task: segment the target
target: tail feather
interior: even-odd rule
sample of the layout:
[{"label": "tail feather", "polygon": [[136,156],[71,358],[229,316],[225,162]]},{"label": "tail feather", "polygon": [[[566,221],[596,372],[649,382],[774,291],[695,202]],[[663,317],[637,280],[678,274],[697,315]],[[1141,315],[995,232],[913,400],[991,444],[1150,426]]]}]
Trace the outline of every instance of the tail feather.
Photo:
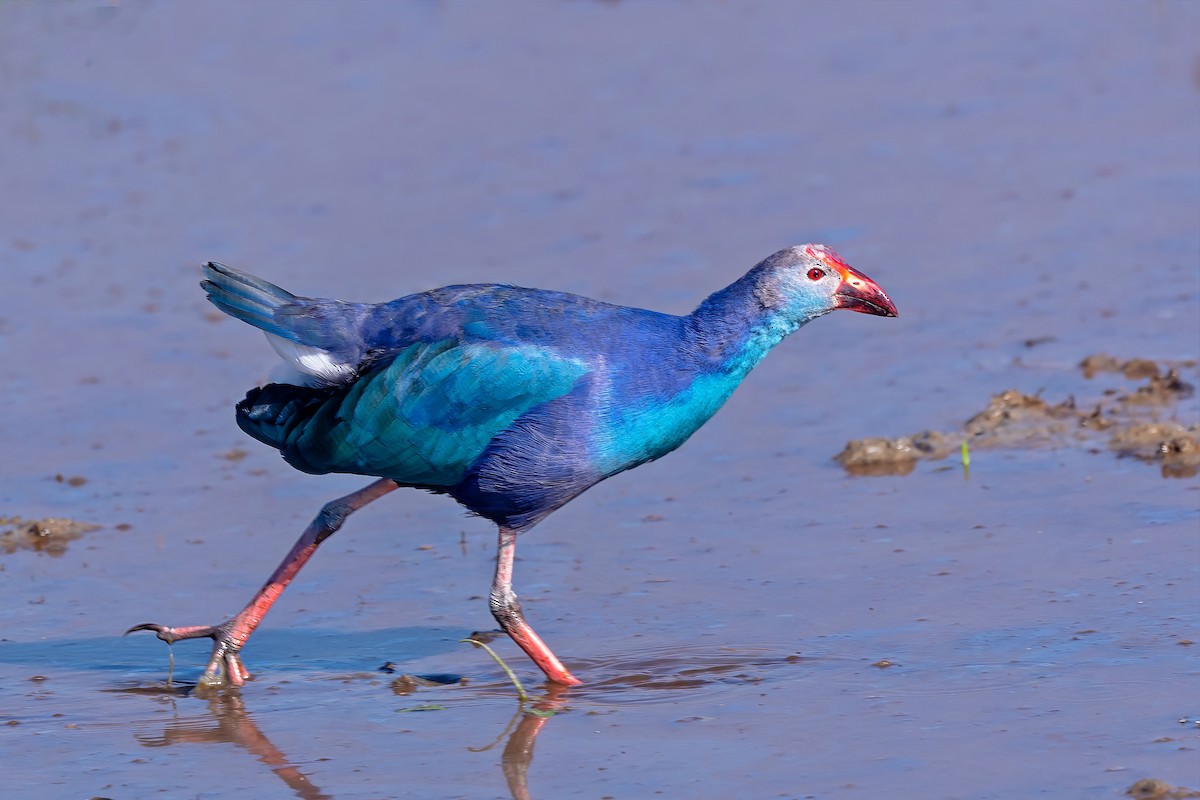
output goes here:
[{"label": "tail feather", "polygon": [[294,330],[279,324],[274,315],[279,308],[293,303],[297,300],[297,296],[277,286],[254,276],[215,262],[209,262],[204,265],[205,280],[200,283],[210,301],[225,313],[267,332],[298,343],[300,337]]},{"label": "tail feather", "polygon": [[298,296],[260,278],[215,262],[204,264],[205,279],[200,283],[211,302],[222,311],[263,331],[280,357],[305,376],[321,384],[340,384],[350,382],[357,374],[357,368],[368,348],[361,335],[361,321],[367,312],[367,306],[339,301],[316,299]]}]

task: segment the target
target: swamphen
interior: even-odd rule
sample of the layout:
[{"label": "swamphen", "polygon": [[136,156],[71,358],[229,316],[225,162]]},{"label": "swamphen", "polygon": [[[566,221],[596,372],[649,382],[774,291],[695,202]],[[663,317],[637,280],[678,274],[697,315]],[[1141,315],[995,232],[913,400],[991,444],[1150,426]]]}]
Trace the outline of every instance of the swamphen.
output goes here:
[{"label": "swamphen", "polygon": [[526,622],[511,583],[516,537],[601,480],[660,457],[677,448],[715,413],[749,372],[784,337],[806,323],[837,308],[894,318],[896,307],[881,288],[822,244],[781,249],[684,317],[619,306],[565,293],[493,284],[448,286],[377,305],[297,296],[256,277],[215,263],[206,263],[203,287],[217,308],[264,331],[277,353],[304,376],[301,385],[275,382],[253,390],[237,406],[237,423],[247,434],[279,450],[289,464],[307,473],[354,473],[380,478],[364,488],[325,505],[260,591],[238,615],[216,626],[172,627],[148,622],[129,630],[153,630],[164,642],[211,637],[215,643],[202,683],[241,685],[249,676],[238,653],[276,599],[319,546],[355,510],[403,485],[445,494],[499,526],[499,548],[489,607],[498,623],[554,683],[580,684]]}]

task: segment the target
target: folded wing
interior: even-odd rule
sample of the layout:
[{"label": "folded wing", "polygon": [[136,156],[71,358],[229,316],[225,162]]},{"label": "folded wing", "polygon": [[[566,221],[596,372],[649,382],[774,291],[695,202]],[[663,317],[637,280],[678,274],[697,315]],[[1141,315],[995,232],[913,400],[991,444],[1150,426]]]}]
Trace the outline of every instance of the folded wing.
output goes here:
[{"label": "folded wing", "polygon": [[583,361],[565,357],[546,347],[447,340],[411,344],[350,382],[328,387],[307,387],[273,384],[252,391],[238,407],[238,423],[247,433],[280,450],[287,462],[309,473],[344,472],[387,477],[407,485],[448,486],[458,483],[492,440],[528,412],[567,393],[589,369]]}]

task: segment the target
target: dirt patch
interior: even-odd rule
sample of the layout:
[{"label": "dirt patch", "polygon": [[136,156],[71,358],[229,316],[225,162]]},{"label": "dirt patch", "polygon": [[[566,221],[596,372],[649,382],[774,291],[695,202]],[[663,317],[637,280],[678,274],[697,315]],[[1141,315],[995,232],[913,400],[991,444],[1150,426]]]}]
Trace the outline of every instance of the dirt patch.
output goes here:
[{"label": "dirt patch", "polygon": [[835,458],[850,473],[856,475],[905,475],[913,470],[917,461],[923,458],[940,459],[950,454],[956,445],[953,435],[930,431],[926,431],[914,435],[894,439],[880,438],[868,438],[851,441]]},{"label": "dirt patch", "polygon": [[1174,787],[1164,781],[1156,779],[1144,779],[1138,781],[1126,790],[1125,794],[1139,800],[1183,800],[1187,798],[1200,798],[1200,791],[1193,790],[1181,787]]},{"label": "dirt patch", "polygon": [[1128,379],[1139,379],[1156,377],[1160,374],[1158,364],[1154,361],[1142,358],[1131,359],[1123,362],[1110,355],[1104,354],[1097,354],[1086,357],[1079,365],[1087,379],[1093,379],[1097,373],[1108,372],[1122,373]]},{"label": "dirt patch", "polygon": [[1072,395],[1056,403],[1012,389],[993,395],[986,408],[968,419],[958,432],[927,431],[900,438],[867,438],[849,442],[835,458],[851,475],[903,475],[911,473],[919,459],[944,459],[965,444],[968,449],[1056,447],[1078,444],[1095,446],[1100,439],[1113,454],[1161,464],[1163,477],[1192,477],[1200,470],[1200,423],[1184,424],[1175,419],[1161,420],[1161,414],[1175,410],[1179,401],[1194,394],[1194,386],[1181,378],[1180,370],[1196,368],[1195,361],[1167,365],[1143,358],[1123,361],[1104,354],[1086,357],[1079,365],[1085,378],[1114,373],[1130,380],[1143,379],[1147,381],[1130,392],[1109,386],[1082,406]]},{"label": "dirt patch", "polygon": [[1134,393],[1123,398],[1122,402],[1129,404],[1162,405],[1170,405],[1182,398],[1191,396],[1194,392],[1194,387],[1180,378],[1176,369],[1170,369],[1165,376],[1152,375],[1148,383],[1138,388]]},{"label": "dirt patch", "polygon": [[67,477],[60,474],[55,474],[55,481],[59,483],[64,483],[71,487],[76,488],[83,486],[87,483],[87,479],[82,476],[75,476]]},{"label": "dirt patch", "polygon": [[27,549],[53,556],[60,556],[65,552],[70,542],[99,527],[96,525],[63,518],[48,518],[29,520],[15,517],[0,517],[0,552],[10,554],[22,549]]}]

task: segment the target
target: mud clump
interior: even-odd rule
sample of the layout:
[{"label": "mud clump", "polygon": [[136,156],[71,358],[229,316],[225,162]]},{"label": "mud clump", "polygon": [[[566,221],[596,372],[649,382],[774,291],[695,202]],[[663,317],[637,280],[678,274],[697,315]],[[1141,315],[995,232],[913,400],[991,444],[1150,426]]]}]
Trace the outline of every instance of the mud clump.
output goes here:
[{"label": "mud clump", "polygon": [[913,436],[893,439],[881,438],[868,438],[849,442],[835,458],[850,474],[864,476],[907,475],[914,469],[917,461],[923,458],[941,459],[949,454],[954,446],[950,438],[940,433],[927,431]]},{"label": "mud clump", "polygon": [[1158,377],[1160,373],[1158,364],[1152,360],[1141,358],[1135,358],[1123,362],[1110,355],[1104,354],[1089,355],[1078,365],[1083,371],[1084,377],[1090,380],[1098,373],[1105,372],[1121,373],[1128,379],[1133,380]]},{"label": "mud clump", "polygon": [[65,552],[70,542],[99,527],[96,525],[63,518],[48,518],[29,520],[15,516],[11,517],[0,517],[0,552],[11,554],[18,550],[27,549],[57,557]]},{"label": "mud clump", "polygon": [[1200,791],[1193,790],[1181,787],[1175,787],[1159,779],[1144,779],[1136,782],[1126,790],[1125,794],[1138,800],[1184,800],[1188,798],[1200,798]]},{"label": "mud clump", "polygon": [[1194,395],[1194,387],[1180,377],[1179,368],[1196,365],[1194,361],[1167,366],[1148,359],[1119,360],[1104,354],[1086,357],[1079,365],[1086,379],[1101,373],[1116,373],[1127,379],[1147,381],[1129,393],[1110,388],[1082,407],[1072,395],[1057,403],[1012,389],[993,395],[986,408],[968,419],[958,432],[928,431],[900,438],[868,438],[851,441],[835,458],[851,476],[907,475],[921,459],[943,460],[965,442],[970,449],[1056,447],[1093,442],[1102,434],[1108,434],[1107,448],[1118,457],[1130,457],[1161,464],[1163,477],[1192,477],[1200,470],[1200,424],[1185,425],[1175,420],[1161,420],[1155,415],[1174,408],[1181,399]]},{"label": "mud clump", "polygon": [[1024,394],[1016,390],[1007,390],[992,397],[987,408],[969,419],[964,426],[964,432],[969,441],[978,446],[1009,446],[1026,441],[1035,443],[1064,434],[1076,424],[1078,413],[1073,397],[1052,406],[1039,396]]},{"label": "mud clump", "polygon": [[1129,404],[1158,405],[1169,405],[1194,394],[1194,387],[1180,379],[1177,370],[1171,368],[1164,377],[1152,376],[1147,384],[1138,388],[1134,393],[1122,398],[1122,402]]},{"label": "mud clump", "polygon": [[1200,472],[1200,427],[1194,426],[1187,428],[1176,422],[1133,423],[1116,429],[1110,441],[1110,448],[1120,456],[1130,456],[1145,461],[1161,460],[1164,475],[1170,477],[1190,477]]}]

